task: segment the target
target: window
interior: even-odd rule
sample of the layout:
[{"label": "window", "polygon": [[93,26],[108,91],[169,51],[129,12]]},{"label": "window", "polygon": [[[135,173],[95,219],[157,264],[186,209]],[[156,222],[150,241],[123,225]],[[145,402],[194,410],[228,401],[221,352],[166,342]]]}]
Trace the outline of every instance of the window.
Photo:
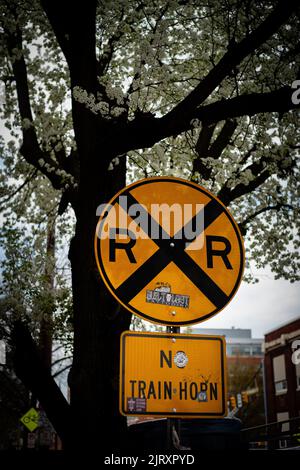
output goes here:
[{"label": "window", "polygon": [[251,348],[246,345],[236,345],[232,346],[231,352],[233,356],[250,356],[251,354]]},{"label": "window", "polygon": [[254,347],[253,345],[252,351],[252,355],[257,356],[262,356],[262,350],[261,345],[255,345]]},{"label": "window", "polygon": [[283,381],[279,381],[275,382],[275,390],[276,394],[285,393],[287,390],[287,381],[285,380],[281,380]]},{"label": "window", "polygon": [[288,422],[286,422],[283,421],[288,421],[289,419],[289,413],[287,412],[279,412],[281,413],[277,413],[277,422],[283,422],[285,423],[282,424],[281,427],[281,432],[287,432],[290,430],[290,426]]},{"label": "window", "polygon": [[288,392],[287,391],[286,371],[285,366],[285,358],[283,354],[273,358],[273,366],[274,378],[275,394],[278,395]]},{"label": "window", "polygon": [[244,347],[243,350],[243,355],[248,356],[252,355],[251,354],[251,347]]}]

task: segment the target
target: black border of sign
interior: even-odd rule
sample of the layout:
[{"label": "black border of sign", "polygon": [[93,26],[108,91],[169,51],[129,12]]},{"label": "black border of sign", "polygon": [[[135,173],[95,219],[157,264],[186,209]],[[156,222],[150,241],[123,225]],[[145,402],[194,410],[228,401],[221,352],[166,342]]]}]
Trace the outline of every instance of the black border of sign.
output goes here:
[{"label": "black border of sign", "polygon": [[[226,410],[225,383],[226,383],[224,357],[225,357],[224,344],[225,339],[219,336],[211,336],[193,335],[166,333],[151,333],[143,332],[145,333],[126,331],[122,333],[120,341],[121,345],[120,364],[120,368],[119,403],[119,410],[122,415],[127,416],[158,416],[179,418],[183,417],[202,417],[206,418],[211,417],[219,418],[224,417]],[[215,340],[221,342],[221,363],[222,385],[222,412],[218,413],[186,413],[182,412],[178,413],[158,412],[147,412],[130,413],[125,410],[125,360],[126,338],[128,337],[170,338],[201,340]]]},{"label": "black border of sign", "polygon": [[153,323],[171,326],[181,326],[199,323],[210,318],[225,308],[229,304],[236,293],[241,281],[244,269],[245,261],[245,256],[242,241],[242,237],[239,231],[236,223],[225,205],[215,196],[208,191],[194,183],[183,179],[170,177],[154,177],[146,180],[144,179],[132,184],[120,191],[110,200],[108,204],[113,205],[115,201],[121,194],[125,195],[135,188],[146,184],[150,184],[154,182],[172,182],[185,185],[194,188],[212,199],[215,199],[222,207],[224,212],[229,219],[233,227],[237,237],[241,258],[239,273],[235,284],[231,292],[228,297],[228,302],[220,309],[217,308],[208,314],[204,316],[192,320],[176,322],[176,321],[159,320],[139,311],[134,307],[125,303],[114,294],[116,290],[112,285],[105,271],[102,260],[100,246],[100,240],[97,235],[97,228],[95,233],[96,241],[96,258],[100,267],[100,273],[112,295],[115,297],[118,302],[131,312]]}]

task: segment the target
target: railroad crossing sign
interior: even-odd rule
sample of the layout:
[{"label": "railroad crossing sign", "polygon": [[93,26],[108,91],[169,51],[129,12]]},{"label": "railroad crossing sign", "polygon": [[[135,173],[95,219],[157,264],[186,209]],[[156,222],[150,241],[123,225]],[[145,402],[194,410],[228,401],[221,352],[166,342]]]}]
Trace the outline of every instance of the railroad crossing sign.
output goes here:
[{"label": "railroad crossing sign", "polygon": [[194,183],[178,178],[157,177],[139,181],[121,190],[107,205],[103,206],[95,234],[95,255],[99,271],[106,285],[114,297],[128,310],[150,321],[168,325],[186,325],[200,322],[209,318],[217,313],[227,305],[238,289],[244,268],[244,251],[242,238],[237,225],[228,210],[218,199],[205,189]]},{"label": "railroad crossing sign", "polygon": [[157,333],[135,332],[125,331],[121,337],[120,376],[120,412],[126,416],[139,415],[144,415],[174,417],[192,417],[215,418],[224,416],[227,412],[226,405],[226,362],[225,358],[226,346],[224,338],[220,336],[210,336],[164,333]]},{"label": "railroad crossing sign", "polygon": [[34,408],[30,408],[20,419],[20,421],[28,428],[30,432],[34,431],[39,425],[39,412]]}]

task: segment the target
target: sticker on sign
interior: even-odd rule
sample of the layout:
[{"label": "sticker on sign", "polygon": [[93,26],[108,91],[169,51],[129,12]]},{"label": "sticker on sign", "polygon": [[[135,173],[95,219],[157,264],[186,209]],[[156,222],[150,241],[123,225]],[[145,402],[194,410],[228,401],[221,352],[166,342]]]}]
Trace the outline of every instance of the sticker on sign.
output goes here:
[{"label": "sticker on sign", "polygon": [[157,333],[135,332],[125,331],[121,337],[120,378],[120,412],[126,416],[137,415],[193,417],[202,418],[221,417],[226,414],[226,370],[225,351],[226,347],[224,338],[220,336],[210,336],[164,333]]}]

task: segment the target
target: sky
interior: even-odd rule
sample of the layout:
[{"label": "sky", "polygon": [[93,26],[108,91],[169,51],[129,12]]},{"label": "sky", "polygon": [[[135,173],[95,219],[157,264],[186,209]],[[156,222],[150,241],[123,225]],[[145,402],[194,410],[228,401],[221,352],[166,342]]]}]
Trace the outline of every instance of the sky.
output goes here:
[{"label": "sky", "polygon": [[266,270],[262,270],[257,272],[260,282],[256,284],[249,284],[242,282],[239,289],[229,304],[220,312],[210,319],[194,326],[204,328],[251,328],[253,338],[262,338],[265,333],[300,316],[300,282],[291,283],[285,280],[274,280],[273,275]]}]

